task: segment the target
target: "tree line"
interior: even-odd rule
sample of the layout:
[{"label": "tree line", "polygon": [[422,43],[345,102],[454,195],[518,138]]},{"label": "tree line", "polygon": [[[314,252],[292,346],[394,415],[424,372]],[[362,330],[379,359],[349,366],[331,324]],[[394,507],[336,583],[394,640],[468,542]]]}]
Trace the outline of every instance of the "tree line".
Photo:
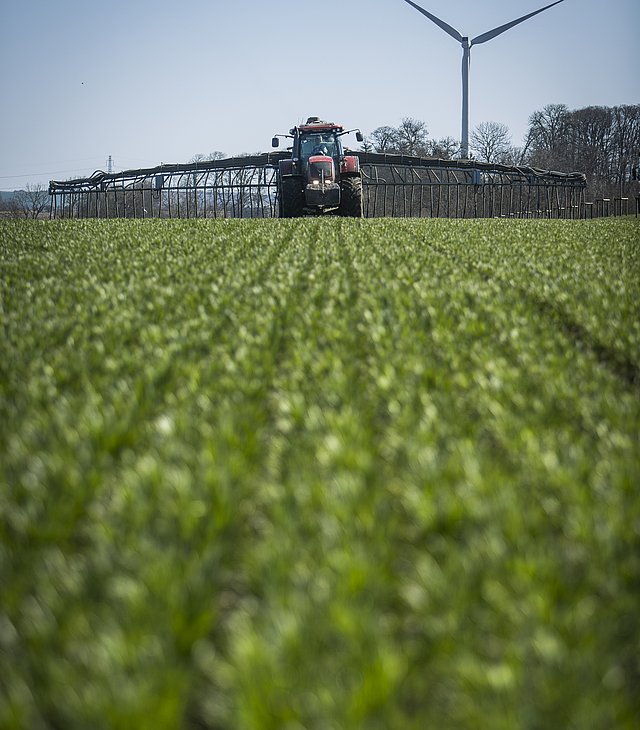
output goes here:
[{"label": "tree line", "polygon": [[[531,114],[522,146],[514,146],[509,128],[500,122],[484,122],[476,126],[470,133],[470,147],[473,159],[490,163],[532,167],[563,172],[582,172],[586,174],[591,197],[612,197],[638,194],[640,174],[640,105],[624,105],[612,107],[594,106],[571,110],[565,104],[550,104]],[[398,127],[380,126],[366,137],[362,149],[366,151],[448,159],[454,159],[460,155],[460,143],[453,138],[431,139],[425,122],[411,118],[404,118]]]}]

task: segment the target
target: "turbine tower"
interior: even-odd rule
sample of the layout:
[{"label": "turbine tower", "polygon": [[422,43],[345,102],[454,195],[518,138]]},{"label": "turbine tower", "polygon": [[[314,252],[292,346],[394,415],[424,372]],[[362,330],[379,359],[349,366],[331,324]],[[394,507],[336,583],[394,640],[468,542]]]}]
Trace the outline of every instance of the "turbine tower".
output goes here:
[{"label": "turbine tower", "polygon": [[463,52],[462,65],[462,117],[461,140],[461,154],[463,159],[467,159],[469,147],[469,81],[470,51],[472,46],[487,42],[515,26],[565,0],[558,0],[542,8],[480,35],[470,40],[459,33],[456,29],[410,0],[403,0],[438,26],[462,45]]}]

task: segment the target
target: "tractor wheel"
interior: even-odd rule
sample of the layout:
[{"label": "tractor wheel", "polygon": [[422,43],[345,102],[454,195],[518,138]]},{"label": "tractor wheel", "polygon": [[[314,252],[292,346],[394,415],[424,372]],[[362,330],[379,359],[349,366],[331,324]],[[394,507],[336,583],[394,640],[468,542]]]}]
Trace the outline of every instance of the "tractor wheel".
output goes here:
[{"label": "tractor wheel", "polygon": [[289,218],[300,217],[303,215],[305,199],[301,184],[300,177],[293,177],[291,178],[282,178],[279,191],[279,212],[281,218]]},{"label": "tractor wheel", "polygon": [[363,218],[362,181],[360,177],[350,176],[342,178],[340,182],[341,192],[341,199],[339,213],[342,216]]}]

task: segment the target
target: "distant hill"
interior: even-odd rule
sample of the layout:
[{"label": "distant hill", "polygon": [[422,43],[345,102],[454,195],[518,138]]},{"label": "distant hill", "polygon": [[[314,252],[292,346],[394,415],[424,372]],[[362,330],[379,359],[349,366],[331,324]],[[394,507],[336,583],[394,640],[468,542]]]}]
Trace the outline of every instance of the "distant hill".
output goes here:
[{"label": "distant hill", "polygon": [[11,202],[18,191],[0,191],[0,203],[6,204]]},{"label": "distant hill", "polygon": [[[12,202],[16,195],[20,193],[24,193],[25,192],[24,188],[11,191],[4,191],[0,190],[0,204],[6,205],[11,202]],[[42,189],[46,191],[46,186]]]},{"label": "distant hill", "polygon": [[0,203],[5,205],[9,203],[20,193],[24,193],[26,191],[23,189],[18,189],[12,191],[0,190]]}]

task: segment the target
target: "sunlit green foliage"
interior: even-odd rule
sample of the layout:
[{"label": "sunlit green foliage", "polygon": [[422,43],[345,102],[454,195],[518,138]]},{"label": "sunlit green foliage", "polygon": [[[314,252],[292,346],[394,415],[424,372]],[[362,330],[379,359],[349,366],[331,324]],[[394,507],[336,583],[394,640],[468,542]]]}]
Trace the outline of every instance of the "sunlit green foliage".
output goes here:
[{"label": "sunlit green foliage", "polygon": [[4,728],[214,728],[219,729],[632,728],[640,713],[640,227],[634,222],[307,220],[292,221],[145,221],[3,222],[0,229],[0,726]]}]

